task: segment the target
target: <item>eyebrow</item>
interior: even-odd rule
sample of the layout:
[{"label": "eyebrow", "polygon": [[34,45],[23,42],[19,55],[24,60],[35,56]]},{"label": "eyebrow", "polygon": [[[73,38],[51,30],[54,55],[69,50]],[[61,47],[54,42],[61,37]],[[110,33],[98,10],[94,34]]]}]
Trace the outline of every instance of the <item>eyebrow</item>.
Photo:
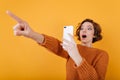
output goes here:
[{"label": "eyebrow", "polygon": [[[92,25],[87,25],[87,27],[92,27]],[[84,27],[82,24],[81,28]]]},{"label": "eyebrow", "polygon": [[94,27],[92,25],[88,25],[87,27]]}]

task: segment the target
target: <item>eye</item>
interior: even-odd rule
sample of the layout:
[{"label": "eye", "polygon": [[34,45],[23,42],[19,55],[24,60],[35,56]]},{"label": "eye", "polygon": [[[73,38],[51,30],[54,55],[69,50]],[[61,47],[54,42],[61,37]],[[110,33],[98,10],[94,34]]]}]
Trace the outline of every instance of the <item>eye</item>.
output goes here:
[{"label": "eye", "polygon": [[90,24],[88,27],[88,30],[93,30],[93,28]]},{"label": "eye", "polygon": [[92,28],[88,28],[88,30],[92,30]]},{"label": "eye", "polygon": [[80,29],[81,30],[83,30],[82,26]]}]

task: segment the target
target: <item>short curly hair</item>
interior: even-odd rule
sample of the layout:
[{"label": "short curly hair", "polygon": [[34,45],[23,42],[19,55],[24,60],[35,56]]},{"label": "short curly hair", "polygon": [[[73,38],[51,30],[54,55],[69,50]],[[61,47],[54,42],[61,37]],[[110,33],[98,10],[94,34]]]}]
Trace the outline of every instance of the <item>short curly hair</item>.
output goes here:
[{"label": "short curly hair", "polygon": [[84,20],[80,23],[78,24],[76,32],[76,36],[78,37],[78,40],[80,40],[80,30],[83,23],[88,22],[92,23],[92,24],[94,28],[94,32],[95,30],[94,35],[95,37],[93,39],[92,43],[93,43],[102,39],[101,31],[102,32],[100,25],[92,20],[93,19],[86,19]]}]

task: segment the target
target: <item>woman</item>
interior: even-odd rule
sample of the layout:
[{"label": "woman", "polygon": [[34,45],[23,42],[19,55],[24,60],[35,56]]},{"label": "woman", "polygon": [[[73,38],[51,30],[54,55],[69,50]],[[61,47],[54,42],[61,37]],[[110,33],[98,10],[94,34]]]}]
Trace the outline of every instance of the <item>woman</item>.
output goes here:
[{"label": "woman", "polygon": [[[78,38],[81,42],[81,44],[76,44],[72,36],[69,33],[69,37],[70,37],[72,41],[71,42],[67,40],[63,39],[64,42],[66,42],[66,44],[62,44],[62,42],[57,39],[54,38],[46,35],[44,34],[40,34],[36,32],[33,31],[26,22],[22,20],[9,11],[7,11],[7,14],[17,21],[18,23],[14,28],[14,34],[17,36],[24,36],[30,38],[34,40],[42,46],[46,48],[51,51],[57,55],[62,57],[66,59],[67,59],[66,66],[66,76],[67,74],[66,80],[105,80],[105,75],[107,70],[108,62],[108,55],[105,51],[95,48],[92,47],[92,43],[93,43],[102,39],[101,33],[101,29],[99,25],[97,23],[90,19],[85,19],[81,24],[80,23],[76,32],[76,34]],[[63,48],[64,46],[64,50]]]}]

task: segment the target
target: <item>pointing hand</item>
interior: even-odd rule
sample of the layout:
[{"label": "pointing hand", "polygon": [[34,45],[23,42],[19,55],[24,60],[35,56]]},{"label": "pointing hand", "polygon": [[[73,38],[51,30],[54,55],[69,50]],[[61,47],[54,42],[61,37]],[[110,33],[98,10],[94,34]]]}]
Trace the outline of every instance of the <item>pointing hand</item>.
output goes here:
[{"label": "pointing hand", "polygon": [[17,21],[17,24],[13,27],[14,33],[16,36],[20,36],[31,37],[31,35],[33,31],[29,26],[29,24],[15,15],[11,12],[9,11],[5,12],[12,18],[16,21]]}]

